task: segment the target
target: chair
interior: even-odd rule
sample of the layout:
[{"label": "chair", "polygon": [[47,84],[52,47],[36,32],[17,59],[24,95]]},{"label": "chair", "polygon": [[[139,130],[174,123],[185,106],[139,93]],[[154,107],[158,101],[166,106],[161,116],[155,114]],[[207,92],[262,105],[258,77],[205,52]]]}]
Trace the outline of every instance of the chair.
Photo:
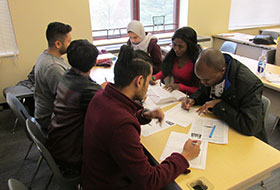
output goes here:
[{"label": "chair", "polygon": [[28,188],[21,182],[15,179],[12,179],[12,178],[8,180],[8,184],[9,190],[28,190]]},{"label": "chair", "polygon": [[262,99],[264,110],[264,121],[265,127],[266,129],[266,123],[268,122],[266,122],[269,111],[270,106],[271,102],[270,101],[267,97],[263,96],[262,95]]},{"label": "chair", "polygon": [[279,33],[278,32],[270,31],[265,31],[265,30],[260,33],[263,35],[268,35],[272,36],[275,41],[278,37],[279,35]]},{"label": "chair", "polygon": [[237,47],[237,43],[229,41],[225,41],[222,45],[220,49],[222,51],[231,53],[235,54]]},{"label": "chair", "polygon": [[46,186],[46,190],[49,185],[53,177],[54,177],[56,181],[59,185],[62,188],[69,189],[77,187],[80,183],[80,176],[63,176],[56,163],[52,156],[44,144],[44,139],[43,135],[39,129],[33,121],[27,118],[26,123],[27,129],[30,135],[37,147],[37,148],[41,154],[42,158],[46,161],[51,171],[51,175],[49,179],[48,183]]},{"label": "chair", "polygon": [[[16,116],[16,120],[14,124],[14,127],[12,131],[14,133],[18,122],[24,125],[25,127],[25,123],[26,119],[31,118],[31,117],[21,102],[17,99],[15,95],[11,93],[7,93],[6,96],[6,100],[10,108]],[[29,134],[26,129],[26,126],[25,128],[25,133],[27,137],[31,142],[31,143],[26,154],[24,158],[24,160],[26,159],[32,147],[33,143],[33,141],[29,135]]]},{"label": "chair", "polygon": [[161,26],[163,27],[163,31],[165,31],[165,16],[152,16],[153,24],[153,34],[154,32],[154,28],[157,27],[157,29],[160,25]]}]

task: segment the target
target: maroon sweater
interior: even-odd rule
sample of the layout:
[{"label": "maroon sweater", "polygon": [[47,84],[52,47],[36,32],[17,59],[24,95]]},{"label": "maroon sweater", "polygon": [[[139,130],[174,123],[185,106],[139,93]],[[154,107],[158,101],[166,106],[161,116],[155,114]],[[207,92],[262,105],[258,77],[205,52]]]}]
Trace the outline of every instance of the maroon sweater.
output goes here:
[{"label": "maroon sweater", "polygon": [[140,140],[140,124],[139,120],[141,111],[143,107],[127,97],[119,91],[111,84],[108,84],[105,89],[98,92],[91,101],[88,108],[86,115],[83,142],[83,156],[82,179],[82,185],[84,190],[94,189],[98,190],[113,189],[127,189],[155,190],[165,186],[174,180],[179,175],[183,173],[188,173],[189,162],[179,153],[174,153],[160,164],[156,166],[150,165],[141,145]]}]

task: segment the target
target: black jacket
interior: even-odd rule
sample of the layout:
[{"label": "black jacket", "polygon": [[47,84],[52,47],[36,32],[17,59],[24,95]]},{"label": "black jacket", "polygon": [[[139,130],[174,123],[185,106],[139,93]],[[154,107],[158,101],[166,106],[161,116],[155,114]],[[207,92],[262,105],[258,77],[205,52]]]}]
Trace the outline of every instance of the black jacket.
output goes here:
[{"label": "black jacket", "polygon": [[[264,126],[264,113],[262,101],[263,84],[259,78],[254,74],[245,66],[237,60],[232,58],[229,54],[224,54],[227,65],[231,61],[228,74],[228,79],[231,84],[223,93],[221,97],[222,101],[216,104],[213,108],[213,113],[226,122],[229,126],[233,128],[237,131],[245,135],[251,136],[255,136],[263,141],[267,142],[267,138]],[[195,101],[196,105],[201,105],[210,100],[210,87],[207,87],[201,84],[201,87],[190,97],[196,100]]]}]

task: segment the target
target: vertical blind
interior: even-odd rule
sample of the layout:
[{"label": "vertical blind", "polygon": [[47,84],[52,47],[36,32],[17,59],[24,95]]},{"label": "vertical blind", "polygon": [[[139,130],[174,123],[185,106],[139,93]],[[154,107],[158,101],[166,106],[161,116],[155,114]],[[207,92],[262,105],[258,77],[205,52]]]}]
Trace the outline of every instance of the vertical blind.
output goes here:
[{"label": "vertical blind", "polygon": [[251,28],[265,26],[279,25],[280,23],[280,10],[279,12],[280,4],[280,0],[231,0],[231,5],[230,14],[229,25],[228,29],[230,30],[246,28]]},{"label": "vertical blind", "polygon": [[11,19],[11,17],[8,2],[8,0],[0,0],[0,57],[13,56],[17,54],[18,54],[18,50],[16,42],[15,35]]}]

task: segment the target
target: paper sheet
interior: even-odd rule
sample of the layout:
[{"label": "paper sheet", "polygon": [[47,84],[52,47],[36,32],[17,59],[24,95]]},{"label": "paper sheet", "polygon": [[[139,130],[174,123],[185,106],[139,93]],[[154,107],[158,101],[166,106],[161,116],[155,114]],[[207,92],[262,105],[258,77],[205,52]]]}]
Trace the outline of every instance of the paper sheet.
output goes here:
[{"label": "paper sheet", "polygon": [[[218,144],[228,144],[228,125],[222,121],[217,119],[204,118],[200,118],[198,119],[197,119],[193,122],[189,132],[190,137],[193,139],[202,140]],[[216,127],[211,138],[209,137],[214,126],[215,125]]]},{"label": "paper sheet", "polygon": [[195,107],[191,107],[189,111],[185,110],[181,108],[181,104],[180,103],[178,104],[169,110],[165,112],[165,115],[166,119],[183,127],[187,127],[189,125],[195,120],[200,117],[196,111],[198,109]]},{"label": "paper sheet", "polygon": [[[171,132],[171,133],[168,140],[160,159],[162,161],[172,154],[174,152],[176,152],[181,153],[183,149],[185,142],[189,139],[189,135],[182,133],[175,132]],[[201,150],[199,156],[196,158],[190,161],[189,161],[191,169],[192,168],[203,169],[203,171],[206,167],[206,160],[207,156],[208,142],[203,140],[200,146]]]},{"label": "paper sheet", "polygon": [[141,135],[146,136],[148,136],[163,130],[168,128],[174,126],[175,124],[169,121],[165,120],[163,120],[161,126],[160,123],[157,121],[159,120],[153,119],[149,124],[143,125],[141,127]]}]

